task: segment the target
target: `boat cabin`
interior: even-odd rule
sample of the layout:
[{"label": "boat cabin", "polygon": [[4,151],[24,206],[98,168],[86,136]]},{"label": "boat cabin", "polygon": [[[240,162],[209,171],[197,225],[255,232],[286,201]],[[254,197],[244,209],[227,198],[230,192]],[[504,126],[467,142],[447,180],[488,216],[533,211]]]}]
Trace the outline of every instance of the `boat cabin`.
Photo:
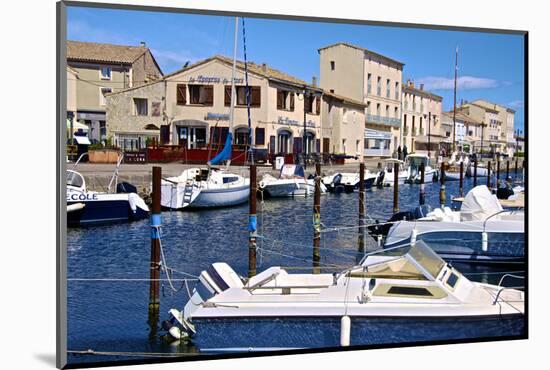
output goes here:
[{"label": "boat cabin", "polygon": [[282,166],[279,177],[281,179],[305,178],[305,173],[303,167],[299,165],[290,164],[286,164]]},{"label": "boat cabin", "polygon": [[85,191],[86,189],[86,185],[84,177],[79,173],[75,171],[71,170],[67,170],[66,175],[67,175],[66,182],[67,188],[70,190],[74,190]]}]

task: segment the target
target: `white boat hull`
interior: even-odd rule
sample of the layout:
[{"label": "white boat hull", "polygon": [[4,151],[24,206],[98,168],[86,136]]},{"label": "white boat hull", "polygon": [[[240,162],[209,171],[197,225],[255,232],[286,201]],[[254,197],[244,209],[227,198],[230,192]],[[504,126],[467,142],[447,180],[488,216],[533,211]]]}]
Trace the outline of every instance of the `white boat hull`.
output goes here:
[{"label": "white boat hull", "polygon": [[[488,175],[488,170],[487,168],[478,166],[477,169],[477,177],[487,177]],[[474,175],[474,168],[473,166],[469,166],[466,172],[466,175],[470,177],[473,177]]]},{"label": "white boat hull", "polygon": [[[271,197],[284,197],[305,196],[314,195],[315,189],[315,185],[313,180],[301,181],[284,181],[278,180],[277,182],[266,184],[260,188],[264,191]],[[326,187],[321,183],[321,192],[324,193],[326,192]]]},{"label": "white boat hull", "polygon": [[208,208],[232,206],[242,204],[248,201],[250,193],[250,188],[247,184],[246,186],[237,187],[226,189],[202,189],[197,197],[187,208]]}]

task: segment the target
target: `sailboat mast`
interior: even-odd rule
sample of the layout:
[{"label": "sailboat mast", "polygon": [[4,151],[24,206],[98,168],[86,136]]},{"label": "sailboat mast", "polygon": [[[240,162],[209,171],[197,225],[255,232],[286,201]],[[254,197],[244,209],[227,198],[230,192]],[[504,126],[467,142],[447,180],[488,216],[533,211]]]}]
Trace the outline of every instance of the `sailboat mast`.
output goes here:
[{"label": "sailboat mast", "polygon": [[[235,86],[236,70],[237,48],[238,44],[238,17],[235,17],[234,43],[233,58],[232,68],[231,89],[230,119],[229,126],[229,132],[232,136],[233,133],[234,119],[234,110],[236,102],[236,90]],[[228,159],[227,166],[230,166],[231,159]]]},{"label": "sailboat mast", "polygon": [[453,119],[453,144],[452,149],[453,153],[455,151],[456,135],[456,102],[457,82],[458,61],[458,44],[456,48],[455,62],[455,66],[454,85],[454,98]]}]

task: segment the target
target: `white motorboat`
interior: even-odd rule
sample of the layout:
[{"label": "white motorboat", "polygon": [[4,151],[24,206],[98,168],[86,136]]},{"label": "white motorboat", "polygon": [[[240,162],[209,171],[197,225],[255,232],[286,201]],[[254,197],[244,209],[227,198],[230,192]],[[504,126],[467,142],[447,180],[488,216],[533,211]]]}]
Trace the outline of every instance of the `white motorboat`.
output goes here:
[{"label": "white motorboat", "polygon": [[431,167],[430,163],[430,159],[427,155],[423,154],[409,154],[406,159],[407,166],[408,170],[408,177],[405,182],[414,183],[419,183],[421,175],[420,170],[421,165],[424,165],[424,182],[427,183],[432,182],[437,180],[438,170]]},{"label": "white motorboat", "polygon": [[200,274],[199,280],[183,311],[171,309],[171,318],[163,323],[163,327],[175,338],[189,338],[202,352],[217,351],[259,351],[298,348],[317,348],[353,345],[416,343],[424,341],[458,340],[494,337],[525,336],[526,330],[524,315],[524,293],[519,290],[470,281],[455,268],[447,264],[421,240],[410,245],[368,254],[359,265],[334,274],[293,274],[280,267],[272,267],[245,281],[226,263],[215,263]]},{"label": "white motorboat", "polygon": [[[315,187],[314,179],[306,179],[303,167],[299,165],[287,164],[282,166],[279,177],[278,179],[269,174],[264,174],[264,175],[259,183],[259,189],[265,193],[269,197],[282,197],[305,196],[314,195]],[[321,194],[327,193],[325,185],[321,182]]]},{"label": "white motorboat", "polygon": [[462,162],[464,171],[466,172],[468,168],[469,162],[468,156],[464,153],[453,153],[448,163],[449,165],[449,169],[445,171],[445,180],[450,181],[456,181],[460,180],[460,165]]},{"label": "white motorboat", "polygon": [[394,182],[394,166],[397,162],[399,167],[398,178],[398,184],[404,184],[407,179],[409,175],[408,169],[405,168],[403,161],[396,159],[389,158],[384,160],[382,169],[377,178],[376,183],[377,186],[393,186]]},{"label": "white motorboat", "polygon": [[161,183],[161,205],[166,208],[179,210],[186,208],[208,208],[233,206],[247,202],[250,192],[250,184],[249,179],[237,174],[227,172],[223,170],[211,168],[192,168],[184,170],[180,176],[167,178],[163,179]]},{"label": "white motorboat", "polygon": [[[478,162],[477,169],[477,177],[487,177],[489,172],[488,168],[483,165],[479,163]],[[466,176],[470,177],[474,177],[474,165],[475,164],[471,163],[470,164],[467,168],[466,172]]]},{"label": "white motorboat", "polygon": [[387,249],[419,240],[427,242],[433,250],[446,260],[456,261],[492,263],[522,263],[524,259],[525,239],[524,210],[503,210],[499,201],[489,190],[486,185],[474,187],[465,197],[460,211],[453,211],[447,207],[443,209],[437,208],[425,216],[412,221],[398,221],[393,224],[387,233],[384,244]]},{"label": "white motorboat", "polygon": [[[85,179],[79,172],[72,170],[67,170],[66,194],[67,210],[67,225],[72,226],[85,225],[137,220],[147,218],[149,214],[149,208],[141,197],[134,192],[128,193],[100,192],[87,190]],[[117,176],[116,170],[113,179]],[[114,183],[112,179],[110,186]]]},{"label": "white motorboat", "polygon": [[[340,192],[344,191],[349,193],[359,188],[360,176],[360,172],[353,173],[341,172],[330,175],[324,176],[321,181],[325,186],[329,192]],[[369,170],[365,170],[364,179],[364,183],[365,189],[370,189],[373,185],[378,177],[378,175],[370,172]]]}]

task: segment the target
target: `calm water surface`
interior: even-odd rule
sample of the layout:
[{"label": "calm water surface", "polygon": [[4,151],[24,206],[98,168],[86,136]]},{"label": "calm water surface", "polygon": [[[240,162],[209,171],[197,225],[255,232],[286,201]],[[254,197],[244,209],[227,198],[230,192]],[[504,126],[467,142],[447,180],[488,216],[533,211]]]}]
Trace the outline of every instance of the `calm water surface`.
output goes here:
[{"label": "calm water surface", "polygon": [[[70,278],[102,278],[149,279],[150,229],[148,219],[136,222],[84,228],[68,229],[68,350],[92,350],[96,351],[164,353],[184,352],[190,355],[198,351],[192,345],[172,344],[161,338],[160,323],[148,322],[148,281],[77,281]],[[162,212],[163,231],[162,242],[168,265],[174,269],[196,275],[212,263],[223,261],[231,265],[239,275],[246,276],[248,264],[247,226],[248,208],[247,204],[233,208],[185,212]],[[273,265],[293,267],[311,266],[312,249],[312,219],[313,197],[290,199],[272,199],[258,202],[258,232],[265,238],[259,241],[258,272]],[[356,228],[321,235],[321,264],[353,265],[362,255],[358,250],[358,236]],[[321,219],[325,227],[358,225],[358,194],[329,194],[321,198]],[[367,190],[366,201],[367,214],[375,219],[386,220],[392,215],[393,188]],[[480,266],[454,265],[472,280],[497,283],[504,271],[515,271],[523,269],[518,266],[494,268]],[[170,308],[183,308],[188,298],[186,290],[178,281],[175,286],[181,291],[173,293],[167,283],[163,283],[161,290],[160,321],[166,319]],[[401,211],[413,208],[418,204],[419,186],[402,185],[399,194],[399,204]],[[131,359],[136,357],[69,355],[69,363]],[[439,183],[426,184],[426,203],[434,207],[439,206]],[[452,197],[458,195],[458,182],[447,182],[447,205]],[[365,239],[367,250],[374,250],[377,244],[367,235]],[[465,194],[472,186],[472,180],[465,179]],[[521,281],[509,279],[507,285],[520,285]]]}]

